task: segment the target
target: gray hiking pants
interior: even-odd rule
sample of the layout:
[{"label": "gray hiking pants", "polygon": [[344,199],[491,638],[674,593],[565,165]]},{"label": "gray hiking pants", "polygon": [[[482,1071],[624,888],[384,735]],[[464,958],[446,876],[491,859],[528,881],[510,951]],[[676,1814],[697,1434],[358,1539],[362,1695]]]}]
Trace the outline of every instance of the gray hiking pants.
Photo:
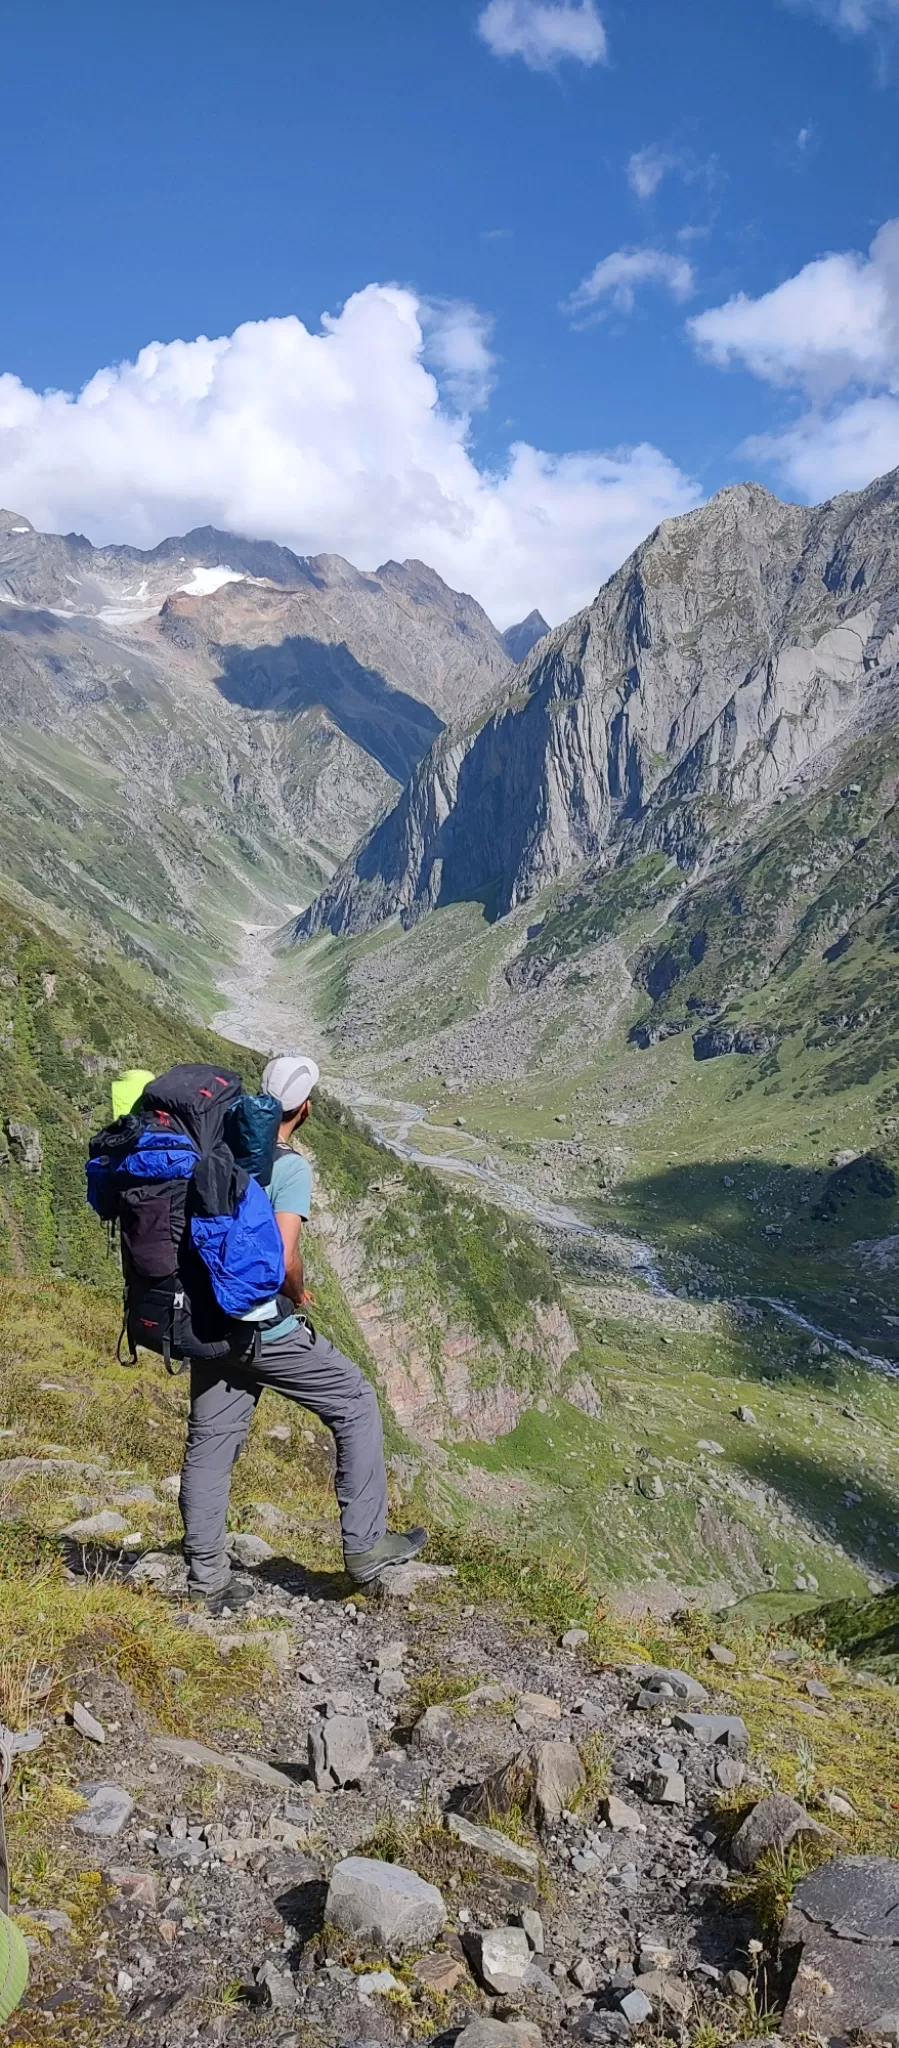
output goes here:
[{"label": "gray hiking pants", "polygon": [[191,1368],[190,1411],[185,1459],[181,1477],[180,1500],[191,1589],[217,1593],[228,1580],[230,1568],[226,1547],[226,1527],[232,1467],[246,1440],[253,1412],[264,1388],[269,1387],[317,1415],[334,1435],[337,1457],[335,1482],[345,1551],[368,1551],[385,1534],[387,1523],[387,1485],[380,1414],[374,1389],[357,1366],[303,1321],[295,1330],[262,1345],[259,1362],[194,1363]]}]

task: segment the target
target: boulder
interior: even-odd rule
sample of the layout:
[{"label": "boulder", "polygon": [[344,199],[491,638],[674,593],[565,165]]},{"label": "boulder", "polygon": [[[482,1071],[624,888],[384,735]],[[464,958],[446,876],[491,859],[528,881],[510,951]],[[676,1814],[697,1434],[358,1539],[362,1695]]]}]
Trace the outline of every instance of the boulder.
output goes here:
[{"label": "boulder", "polygon": [[439,1890],[402,1865],[352,1855],[337,1864],[332,1872],[326,1903],[326,1921],[361,1946],[389,1953],[428,1946],[443,1932],[447,1913]]},{"label": "boulder", "polygon": [[826,1831],[808,1815],[803,1806],[786,1794],[774,1794],[759,1801],[736,1832],[730,1847],[731,1861],[735,1868],[744,1871],[752,1870],[762,1855],[769,1851],[782,1851],[797,1837],[826,1838]]},{"label": "boulder", "polygon": [[324,1722],[310,1728],[308,1736],[309,1765],[317,1790],[324,1791],[360,1782],[373,1761],[374,1752],[367,1720],[363,1715],[335,1714]]},{"label": "boulder", "polygon": [[671,1668],[648,1664],[639,1664],[630,1667],[631,1675],[638,1680],[642,1690],[659,1691],[662,1685],[670,1689],[665,1697],[673,1697],[680,1701],[692,1702],[699,1706],[704,1705],[708,1698],[706,1688],[697,1680],[677,1668]]},{"label": "boulder", "polygon": [[459,1805],[468,1818],[489,1820],[515,1809],[540,1826],[557,1820],[584,1786],[584,1774],[577,1745],[567,1740],[543,1740],[535,1743],[494,1772],[479,1785],[469,1788]]},{"label": "boulder", "polygon": [[734,1754],[745,1754],[749,1745],[749,1733],[745,1723],[740,1716],[679,1712],[673,1716],[673,1725],[676,1730],[692,1735],[698,1741],[706,1745],[720,1744]]},{"label": "boulder", "polygon": [[899,1860],[890,1857],[853,1856],[837,1858],[810,1874],[795,1888],[781,1936],[781,1962],[792,1982],[783,2022],[786,2037],[817,2035],[860,2038],[883,2037],[894,2039],[899,2032]]}]

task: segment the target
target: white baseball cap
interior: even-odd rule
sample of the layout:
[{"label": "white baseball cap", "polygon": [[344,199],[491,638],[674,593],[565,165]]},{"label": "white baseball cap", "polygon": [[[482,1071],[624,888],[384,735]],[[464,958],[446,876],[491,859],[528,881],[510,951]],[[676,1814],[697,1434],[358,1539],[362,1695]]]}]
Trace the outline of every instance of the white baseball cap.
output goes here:
[{"label": "white baseball cap", "polygon": [[267,1063],[262,1076],[262,1089],[276,1097],[287,1115],[294,1113],[305,1103],[320,1079],[320,1071],[316,1062],[309,1056],[285,1054],[274,1058]]}]

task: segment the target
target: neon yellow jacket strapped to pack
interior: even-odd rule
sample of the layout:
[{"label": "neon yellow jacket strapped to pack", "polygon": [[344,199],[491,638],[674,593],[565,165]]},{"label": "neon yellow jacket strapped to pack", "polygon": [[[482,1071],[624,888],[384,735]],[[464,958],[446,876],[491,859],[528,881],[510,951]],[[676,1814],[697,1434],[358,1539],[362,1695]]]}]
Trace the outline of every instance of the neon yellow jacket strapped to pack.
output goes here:
[{"label": "neon yellow jacket strapped to pack", "polygon": [[112,1112],[114,1120],[128,1114],[142,1094],[146,1085],[155,1078],[151,1070],[130,1069],[111,1083]]}]

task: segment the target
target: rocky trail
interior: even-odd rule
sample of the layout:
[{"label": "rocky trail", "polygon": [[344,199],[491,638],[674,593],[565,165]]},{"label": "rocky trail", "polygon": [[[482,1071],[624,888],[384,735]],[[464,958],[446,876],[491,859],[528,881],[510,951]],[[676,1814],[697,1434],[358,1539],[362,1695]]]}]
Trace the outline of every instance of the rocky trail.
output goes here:
[{"label": "rocky trail", "polygon": [[[581,1627],[561,1635],[469,1603],[451,1568],[418,1564],[393,1573],[371,1597],[345,1600],[340,1578],[313,1580],[256,1537],[233,1539],[237,1568],[251,1566],[255,1597],[238,1624],[179,1610],[182,1627],[211,1634],[224,1662],[244,1643],[265,1644],[271,1664],[248,1730],[199,1741],[162,1734],[122,1679],[85,1675],[82,1694],[56,1714],[35,1705],[23,1749],[55,1746],[80,1794],[66,1827],[79,1861],[101,1878],[88,1930],[63,1911],[18,1904],[32,1951],[32,1985],[11,2040],[186,2048],[187,2042],[337,2048],[433,2039],[467,2048],[539,2048],[539,2042],[742,2041],[781,2025],[790,2036],[895,2034],[899,1997],[899,1863],[885,1856],[832,1861],[815,1873],[815,1851],[838,1852],[851,1803],[829,1790],[822,1822],[779,1792],[728,1691],[738,1656],[722,1644],[704,1650],[702,1677],[648,1663],[599,1663]],[[184,1569],[171,1557],[70,1546],[73,1572],[130,1573],[136,1601],[177,1598]],[[753,1871],[803,1851],[807,1859],[781,1946],[760,1941]],[[772,1691],[787,1677],[816,1717],[854,1709],[846,1672],[824,1685],[804,1652],[772,1649],[766,1671]]]}]

